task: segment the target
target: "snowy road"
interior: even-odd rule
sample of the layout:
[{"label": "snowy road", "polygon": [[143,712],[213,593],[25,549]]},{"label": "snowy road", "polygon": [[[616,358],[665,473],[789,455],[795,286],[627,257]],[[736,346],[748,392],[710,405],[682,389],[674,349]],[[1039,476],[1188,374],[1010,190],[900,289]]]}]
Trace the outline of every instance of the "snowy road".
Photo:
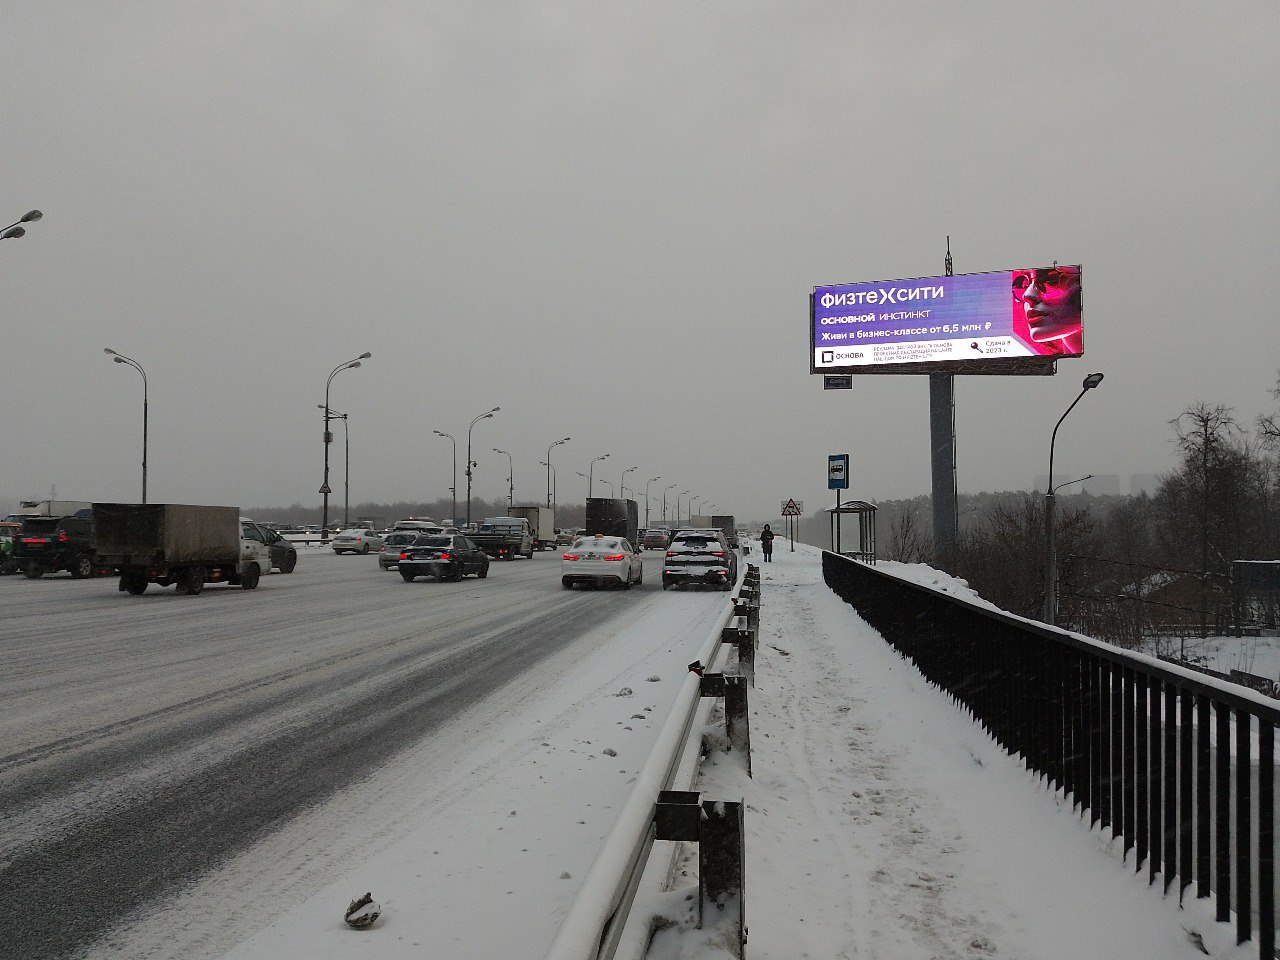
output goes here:
[{"label": "snowy road", "polygon": [[[499,719],[524,681],[604,652],[611,642],[622,666],[633,653],[626,626],[640,618],[663,626],[651,641],[679,661],[684,651],[669,649],[672,635],[703,639],[723,594],[665,594],[656,584],[657,555],[649,558],[647,584],[631,592],[567,592],[558,587],[558,553],[493,566],[488,581],[404,583],[395,573],[380,573],[373,558],[307,553],[293,576],[272,575],[254,592],[214,587],[193,598],[154,588],[136,599],[116,592],[114,580],[0,580],[0,618],[6,667],[0,690],[5,733],[0,761],[0,884],[20,894],[26,909],[0,917],[0,940],[15,957],[59,957],[132,935],[140,919],[232,858],[376,774],[386,780],[389,762],[449,731],[438,752],[456,766],[468,748],[452,727],[470,713]],[[235,942],[235,907],[208,911],[187,946],[169,936],[173,956],[200,956],[193,941],[216,953]],[[258,861],[251,884],[279,892],[278,879]],[[325,858],[323,840],[313,836],[312,862]],[[154,942],[147,955],[168,955]]]}]

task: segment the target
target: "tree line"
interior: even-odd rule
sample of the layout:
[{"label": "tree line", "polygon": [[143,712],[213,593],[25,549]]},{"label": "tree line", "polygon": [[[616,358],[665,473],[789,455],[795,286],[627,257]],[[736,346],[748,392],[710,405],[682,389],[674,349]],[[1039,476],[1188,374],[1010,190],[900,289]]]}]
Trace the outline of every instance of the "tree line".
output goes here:
[{"label": "tree line", "polygon": [[[1226,405],[1196,401],[1168,422],[1178,461],[1151,495],[1109,496],[1059,492],[1056,528],[1059,583],[1058,624],[1131,648],[1161,638],[1226,634],[1243,625],[1277,626],[1276,593],[1246,593],[1232,587],[1232,560],[1280,560],[1280,414],[1265,415],[1252,424],[1242,423]],[[882,559],[930,564],[964,580],[984,598],[1013,613],[1039,620],[1045,596],[1046,517],[1043,491],[961,494],[958,499],[959,534],[957,548],[943,556],[933,543],[929,496],[877,504],[877,554]],[[826,514],[802,521],[800,536],[809,543],[830,546]],[[1280,403],[1280,376],[1270,394]]]}]

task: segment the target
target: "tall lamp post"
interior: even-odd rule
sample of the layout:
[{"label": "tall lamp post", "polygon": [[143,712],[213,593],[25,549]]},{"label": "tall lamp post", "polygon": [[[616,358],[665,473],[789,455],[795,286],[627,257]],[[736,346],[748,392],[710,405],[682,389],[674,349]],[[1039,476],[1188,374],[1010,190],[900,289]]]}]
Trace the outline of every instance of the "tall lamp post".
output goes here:
[{"label": "tall lamp post", "polygon": [[324,432],[323,436],[324,452],[324,480],[320,491],[323,498],[323,513],[321,537],[322,543],[328,543],[329,511],[328,507],[331,490],[329,483],[329,447],[332,441],[332,436],[328,426],[331,417],[330,396],[330,386],[335,376],[342,370],[360,368],[362,360],[372,357],[371,352],[365,352],[358,357],[340,364],[331,372],[326,381],[324,409]]},{"label": "tall lamp post", "polygon": [[344,424],[344,517],[343,525],[345,529],[350,527],[349,516],[349,441],[348,414],[330,410],[329,419],[341,419]]},{"label": "tall lamp post", "polygon": [[25,228],[21,226],[21,224],[40,220],[43,215],[39,209],[29,211],[19,220],[0,231],[0,239],[15,239],[23,237],[26,232]]},{"label": "tall lamp post", "polygon": [[512,455],[507,451],[494,447],[492,451],[507,455],[509,462],[509,512],[513,504],[513,466]]},{"label": "tall lamp post", "polygon": [[649,479],[646,481],[645,492],[646,508],[645,519],[645,525],[647,529],[650,522],[650,510],[649,485],[653,482],[661,479],[661,477],[654,477]]},{"label": "tall lamp post", "polygon": [[547,505],[552,508],[554,521],[555,505],[555,499],[553,481],[553,471],[551,465],[551,452],[554,447],[569,442],[570,436],[551,443],[547,450],[547,458],[544,463],[547,468]]},{"label": "tall lamp post", "polygon": [[[146,372],[138,362],[117,352],[110,348],[104,348],[105,353],[112,356],[115,363],[130,365],[139,372],[142,378],[144,390],[143,419],[142,478],[142,503],[147,504],[147,462],[148,440],[148,386]],[[39,211],[33,211],[22,221],[38,219],[41,215]]]},{"label": "tall lamp post", "polygon": [[628,473],[638,470],[638,466],[634,466],[626,469],[622,472],[620,480],[619,492],[621,497],[625,498],[626,487],[625,484],[625,478]]},{"label": "tall lamp post", "polygon": [[678,494],[677,499],[677,508],[676,523],[677,529],[680,525],[680,521],[681,511],[680,500],[691,492],[687,490]]},{"label": "tall lamp post", "polygon": [[551,507],[553,511],[553,520],[555,512],[555,499],[556,479],[554,467],[547,461],[540,461],[538,464],[548,468],[551,478]]},{"label": "tall lamp post", "polygon": [[471,520],[471,493],[472,469],[475,464],[472,458],[472,447],[471,443],[472,431],[476,423],[484,419],[492,418],[495,413],[500,411],[500,407],[496,407],[479,415],[472,420],[468,428],[466,477],[467,483],[467,499],[466,524],[470,528]]},{"label": "tall lamp post", "polygon": [[1074,407],[1088,391],[1097,387],[1105,376],[1101,373],[1091,373],[1084,378],[1081,392],[1058,420],[1051,437],[1049,468],[1046,497],[1046,575],[1044,609],[1044,623],[1055,626],[1057,606],[1057,573],[1055,528],[1056,516],[1056,492],[1053,482],[1053,472],[1054,450],[1058,429]]},{"label": "tall lamp post", "polygon": [[457,446],[455,438],[450,434],[437,430],[433,430],[434,434],[450,440],[452,445],[452,470],[450,491],[452,496],[452,514],[450,518],[450,525],[456,525],[457,514],[456,507],[456,491],[457,487],[456,478],[456,458]]},{"label": "tall lamp post", "polygon": [[591,460],[589,466],[588,477],[588,498],[591,498],[593,494],[593,485],[592,480],[594,463],[608,458],[611,454],[606,453]]},{"label": "tall lamp post", "polygon": [[663,492],[663,506],[662,515],[664,523],[668,523],[667,504],[667,493],[679,484],[677,483],[672,483],[665,488]]}]

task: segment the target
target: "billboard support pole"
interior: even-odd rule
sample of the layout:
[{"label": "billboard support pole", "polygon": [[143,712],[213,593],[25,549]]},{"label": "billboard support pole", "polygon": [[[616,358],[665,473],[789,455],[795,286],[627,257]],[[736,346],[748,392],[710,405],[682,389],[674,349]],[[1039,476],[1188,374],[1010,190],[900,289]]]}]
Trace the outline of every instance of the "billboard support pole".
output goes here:
[{"label": "billboard support pole", "polygon": [[[945,564],[956,547],[958,538],[957,517],[956,450],[954,396],[954,377],[949,374],[929,374],[933,523],[934,540],[938,559]],[[946,276],[954,276],[948,235],[944,266]]]}]

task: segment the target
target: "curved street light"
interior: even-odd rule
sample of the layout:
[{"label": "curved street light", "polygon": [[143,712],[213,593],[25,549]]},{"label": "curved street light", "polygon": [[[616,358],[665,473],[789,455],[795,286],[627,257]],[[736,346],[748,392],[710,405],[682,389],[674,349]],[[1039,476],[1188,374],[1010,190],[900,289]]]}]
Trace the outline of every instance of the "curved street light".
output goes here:
[{"label": "curved street light", "polygon": [[513,466],[512,455],[507,451],[494,447],[492,451],[507,455],[509,462],[509,513],[513,503]]},{"label": "curved street light", "polygon": [[681,513],[680,500],[691,492],[687,490],[681,492],[677,497],[677,510],[676,523],[677,529],[680,525],[680,517]]},{"label": "curved street light", "polygon": [[645,492],[646,507],[645,520],[645,525],[647,529],[650,522],[650,511],[649,488],[649,484],[662,478],[660,476],[656,476],[646,481]]},{"label": "curved street light", "polygon": [[41,220],[43,213],[39,210],[31,210],[17,221],[0,231],[0,239],[15,239],[23,237],[27,231],[20,224]]},{"label": "curved street light", "polygon": [[330,470],[329,457],[329,447],[332,442],[332,437],[329,427],[329,422],[332,418],[330,403],[330,386],[335,376],[342,370],[360,368],[362,360],[372,357],[371,352],[365,352],[358,357],[338,365],[328,376],[325,389],[323,442],[324,446],[324,477],[321,492],[323,499],[323,512],[321,536],[321,543],[327,543],[328,539],[329,496],[331,492],[329,481]]},{"label": "curved street light", "polygon": [[457,514],[456,507],[456,456],[457,448],[456,439],[450,434],[437,430],[433,430],[434,434],[450,440],[452,444],[452,465],[451,485],[450,490],[452,498],[452,514],[450,518],[450,525],[456,525]]},{"label": "curved street light", "polygon": [[591,460],[588,472],[588,498],[591,498],[593,493],[593,485],[592,480],[594,463],[608,458],[612,455],[607,453]]},{"label": "curved street light", "polygon": [[[142,366],[136,361],[119,353],[108,347],[103,349],[105,353],[112,356],[115,363],[129,365],[141,373],[144,389],[143,420],[142,482],[142,503],[147,504],[147,461],[148,439],[148,386],[146,373]],[[24,220],[39,219],[41,215],[39,211],[31,211]]]},{"label": "curved street light", "polygon": [[1056,490],[1053,483],[1053,472],[1054,450],[1058,429],[1066,417],[1085,394],[1098,386],[1105,376],[1101,373],[1091,373],[1085,377],[1079,394],[1059,419],[1054,428],[1051,438],[1049,469],[1046,497],[1046,574],[1044,608],[1044,622],[1050,625],[1055,625],[1057,604],[1056,526]]},{"label": "curved street light", "polygon": [[678,486],[678,483],[671,483],[663,490],[663,506],[662,515],[664,524],[668,523],[667,506],[667,492]]},{"label": "curved street light", "polygon": [[553,519],[554,521],[555,501],[553,489],[553,474],[551,464],[551,452],[554,447],[569,442],[570,437],[566,437],[550,444],[547,450],[547,458],[544,464],[547,468],[547,505],[553,509]]},{"label": "curved street light", "polygon": [[626,487],[625,484],[625,478],[628,473],[638,470],[638,466],[633,466],[623,471],[621,475],[619,489],[621,497],[625,498]]},{"label": "curved street light", "polygon": [[467,499],[466,524],[470,528],[471,520],[471,492],[472,468],[476,465],[472,458],[472,447],[471,443],[472,429],[480,420],[492,418],[495,413],[500,411],[500,407],[496,407],[479,415],[472,420],[468,428],[466,477],[467,481]]}]

